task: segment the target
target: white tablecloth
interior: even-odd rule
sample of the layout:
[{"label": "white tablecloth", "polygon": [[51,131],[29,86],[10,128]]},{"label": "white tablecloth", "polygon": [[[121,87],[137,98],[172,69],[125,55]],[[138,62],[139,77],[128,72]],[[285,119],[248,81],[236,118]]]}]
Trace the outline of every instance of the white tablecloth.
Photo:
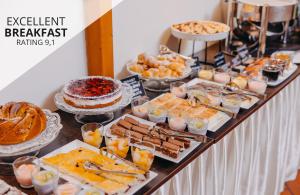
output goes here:
[{"label": "white tablecloth", "polygon": [[220,195],[224,194],[229,195],[251,195],[255,194],[268,195],[273,195],[278,194],[283,190],[285,181],[294,179],[300,166],[300,76],[278,94],[221,140],[201,155],[185,168],[155,192],[155,194],[174,195],[186,195],[191,194],[196,195],[200,194],[205,195]]}]

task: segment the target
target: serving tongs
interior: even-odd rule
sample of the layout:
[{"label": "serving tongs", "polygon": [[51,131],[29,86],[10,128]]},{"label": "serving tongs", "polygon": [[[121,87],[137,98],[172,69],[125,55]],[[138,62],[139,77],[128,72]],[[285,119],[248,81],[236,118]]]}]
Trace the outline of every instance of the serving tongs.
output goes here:
[{"label": "serving tongs", "polygon": [[236,117],[236,114],[227,109],[226,109],[222,107],[210,105],[206,103],[205,103],[198,98],[199,97],[194,96],[195,100],[201,105],[205,107],[219,111],[224,113],[228,115],[229,117],[234,118]]},{"label": "serving tongs", "polygon": [[148,169],[147,171],[137,166],[137,165],[130,161],[120,157],[119,156],[114,154],[110,151],[109,151],[107,147],[103,147],[99,149],[101,154],[110,158],[112,158],[128,165],[129,166],[133,167],[138,170],[144,171],[145,173],[140,175],[144,175],[144,176],[143,180],[144,179],[149,177],[149,173]]},{"label": "serving tongs", "polygon": [[208,142],[209,138],[207,136],[195,134],[187,132],[183,132],[167,130],[163,128],[158,126],[154,126],[153,129],[159,133],[169,137],[173,137],[184,138],[190,139],[199,142],[204,143]]},{"label": "serving tongs", "polygon": [[188,87],[188,90],[200,90],[204,89],[209,90],[217,89],[221,90],[223,88],[220,86],[215,84],[205,83],[198,83],[192,86]]},{"label": "serving tongs", "polygon": [[167,54],[174,54],[181,57],[182,58],[186,60],[191,62],[192,63],[196,61],[193,59],[193,58],[182,55],[173,51],[166,46],[164,45],[160,45],[159,49],[159,53],[162,55]]},{"label": "serving tongs", "polygon": [[230,85],[220,86],[220,85],[205,83],[197,83],[197,84],[188,88],[190,90],[200,90],[203,88],[209,90],[217,89],[221,90],[224,94],[235,94],[243,96],[252,96],[256,97],[260,99],[265,99],[266,95],[267,94],[261,94],[249,91],[244,89],[242,90],[237,87],[234,87]]},{"label": "serving tongs", "polygon": [[253,92],[251,92],[247,90],[244,89],[242,90],[236,87],[234,87],[230,85],[225,85],[223,88],[223,92],[227,94],[234,94],[248,96],[252,96],[256,97],[260,99],[264,99],[266,98],[266,94],[261,94]]},{"label": "serving tongs", "polygon": [[85,161],[83,164],[83,168],[86,170],[91,171],[97,173],[106,173],[118,175],[125,176],[135,177],[140,180],[144,180],[146,179],[144,174],[134,173],[129,172],[125,171],[115,171],[103,169],[101,166],[89,161]]}]

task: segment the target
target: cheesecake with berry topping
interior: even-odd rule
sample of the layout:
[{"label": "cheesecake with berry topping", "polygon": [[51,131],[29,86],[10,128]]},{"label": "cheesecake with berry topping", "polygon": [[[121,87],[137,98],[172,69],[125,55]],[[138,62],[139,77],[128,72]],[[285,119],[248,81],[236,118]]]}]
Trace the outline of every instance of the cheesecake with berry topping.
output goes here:
[{"label": "cheesecake with berry topping", "polygon": [[80,79],[72,80],[65,85],[63,89],[63,97],[65,102],[70,105],[77,108],[89,109],[102,108],[113,105],[117,103],[121,100],[122,96],[122,84],[119,80],[115,80],[108,77],[94,76],[89,77],[81,78]]}]

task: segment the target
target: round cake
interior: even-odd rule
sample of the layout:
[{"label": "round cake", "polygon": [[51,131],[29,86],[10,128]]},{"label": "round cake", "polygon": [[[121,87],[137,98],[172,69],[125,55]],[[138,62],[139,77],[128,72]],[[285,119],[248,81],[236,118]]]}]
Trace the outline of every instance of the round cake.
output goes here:
[{"label": "round cake", "polygon": [[25,102],[9,102],[4,105],[0,106],[0,145],[5,145],[16,144],[31,140],[37,136],[45,130],[47,123],[47,119],[45,114],[42,109],[32,104]]},{"label": "round cake", "polygon": [[95,76],[92,76],[74,80],[73,80],[66,84],[63,89],[63,97],[66,103],[74,107],[79,108],[90,109],[101,108],[113,105],[120,101],[122,97],[122,84],[119,80],[115,80],[107,77]]}]

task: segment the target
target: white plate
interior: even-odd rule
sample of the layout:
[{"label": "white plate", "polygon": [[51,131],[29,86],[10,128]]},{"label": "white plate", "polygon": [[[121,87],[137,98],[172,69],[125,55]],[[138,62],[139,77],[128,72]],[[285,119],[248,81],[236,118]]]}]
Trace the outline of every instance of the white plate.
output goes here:
[{"label": "white plate", "polygon": [[[217,33],[213,34],[195,34],[184,32],[182,32],[177,29],[173,27],[173,24],[171,27],[171,33],[176,37],[180,39],[188,40],[201,41],[215,41],[222,40],[228,37],[229,31],[230,31],[230,27],[226,25],[228,29],[224,32]],[[214,21],[189,21],[192,22],[212,22]],[[220,22],[213,22],[215,23],[219,23]],[[223,25],[225,25],[226,24],[221,23]]]},{"label": "white plate", "polygon": [[286,70],[282,73],[284,74],[279,76],[277,81],[268,81],[268,86],[276,86],[280,84],[292,75],[297,69],[298,68],[297,65],[293,64],[289,70]]},{"label": "white plate", "polygon": [[135,61],[129,61],[126,65],[127,71],[132,75],[138,75],[140,79],[146,80],[150,80],[165,81],[176,81],[181,80],[186,78],[191,74],[192,70],[190,66],[193,65],[194,62],[193,60],[193,63],[187,63],[187,65],[184,71],[182,76],[180,77],[173,77],[157,78],[145,78],[140,74],[136,72],[130,70],[130,66],[135,65],[133,64],[137,64],[137,63],[136,59]]},{"label": "white plate", "polygon": [[[159,152],[156,151],[154,152],[155,156],[168,160],[173,162],[178,163],[182,160],[198,146],[201,144],[199,142],[191,141],[190,147],[186,149],[182,152],[180,152],[178,157],[176,159],[168,156]],[[148,125],[152,127],[156,125],[156,124],[150,121],[145,120],[134,116],[129,114],[127,114],[113,121],[104,127],[104,129],[105,131],[110,129],[111,126],[121,119],[123,119],[127,116],[135,119],[144,124]],[[109,133],[111,132],[109,131],[108,131]]]},{"label": "white plate", "polygon": [[[48,158],[56,155],[60,153],[66,153],[81,147],[84,148],[97,152],[100,150],[79,140],[75,140],[71,142],[40,158],[41,161],[44,158]],[[139,184],[131,186],[127,192],[124,194],[129,195],[130,195],[135,193],[157,176],[157,173],[150,171],[149,176],[145,181],[141,182],[139,182]],[[65,180],[80,186],[84,189],[87,189],[91,187],[91,185],[82,183],[77,179],[64,173],[60,173],[60,177],[64,179]],[[41,165],[44,169],[49,170],[55,170],[51,166],[41,163]]]},{"label": "white plate", "polygon": [[50,110],[44,109],[43,110],[47,118],[47,122],[45,130],[39,135],[31,140],[27,141],[23,143],[11,145],[0,145],[0,157],[10,157],[29,153],[38,151],[39,150],[51,143],[58,135],[63,126],[62,127],[60,116],[56,113],[51,112]]},{"label": "white plate", "polygon": [[[245,109],[249,109],[259,101],[260,99],[254,96],[247,96],[251,98],[251,100],[249,101],[246,100],[242,102],[241,107],[241,108]],[[223,84],[215,82],[202,79],[198,78],[196,78],[187,83],[187,86],[190,87],[198,83],[204,83],[202,82],[206,83],[213,84],[220,86],[224,86]]]},{"label": "white plate", "polygon": [[55,96],[54,100],[57,107],[62,110],[66,112],[74,114],[89,115],[94,115],[103,114],[116,111],[116,110],[121,109],[125,107],[129,104],[131,103],[133,95],[133,90],[131,86],[125,83],[122,83],[122,96],[120,101],[113,105],[102,108],[90,109],[76,108],[66,103],[64,100],[62,93],[57,93]]}]

